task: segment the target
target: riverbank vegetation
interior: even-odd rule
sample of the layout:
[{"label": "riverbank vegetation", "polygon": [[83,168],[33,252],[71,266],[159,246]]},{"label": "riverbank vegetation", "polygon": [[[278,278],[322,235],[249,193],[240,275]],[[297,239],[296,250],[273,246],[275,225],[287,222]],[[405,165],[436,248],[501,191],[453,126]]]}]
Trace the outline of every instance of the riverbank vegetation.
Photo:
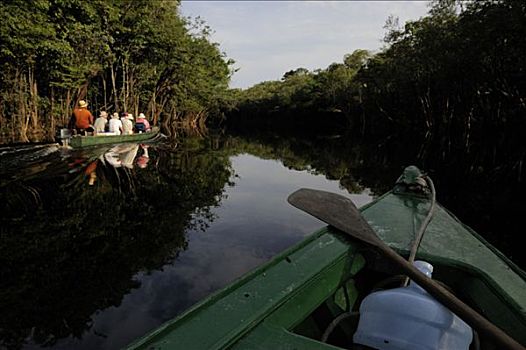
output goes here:
[{"label": "riverbank vegetation", "polygon": [[[390,137],[422,139],[421,153],[437,152],[442,158],[453,152],[465,154],[465,163],[468,168],[496,169],[521,179],[526,148],[519,147],[525,125],[526,102],[525,67],[526,4],[518,0],[462,2],[451,0],[432,0],[429,15],[400,27],[395,18],[387,19],[384,49],[376,53],[358,49],[326,68],[310,71],[302,67],[289,69],[279,81],[265,81],[245,90],[227,89],[233,61],[221,52],[218,44],[210,42],[210,28],[202,21],[183,18],[178,13],[179,1],[152,2],[143,0],[130,2],[38,0],[34,2],[16,1],[0,3],[0,12],[6,17],[0,26],[1,47],[0,54],[0,132],[8,142],[46,139],[46,137],[30,138],[33,133],[46,131],[48,141],[55,133],[57,128],[66,124],[73,106],[80,99],[87,99],[94,114],[103,109],[110,111],[144,112],[154,124],[181,125],[203,126],[205,121],[235,129],[282,129],[357,135],[379,139]],[[475,160],[473,149],[482,146],[490,151]]]},{"label": "riverbank vegetation", "polygon": [[[385,163],[375,164],[372,174],[385,172],[396,164],[417,164],[437,180],[438,199],[468,224],[486,235],[495,245],[508,252],[519,233],[511,222],[525,210],[521,200],[526,194],[526,183],[524,179],[526,112],[526,40],[526,5],[525,1],[511,0],[465,2],[442,0],[432,1],[428,16],[400,27],[395,18],[388,18],[386,25],[385,46],[378,54],[359,50],[345,56],[343,61],[315,71],[300,68],[290,70],[278,81],[263,82],[243,91],[236,91],[235,106],[228,114],[227,123],[234,133],[267,132],[271,138],[277,135],[302,135],[307,140],[332,140],[329,148],[317,145],[306,164],[319,164],[318,159],[326,159],[333,149],[339,156],[330,169],[344,168],[358,161],[341,155],[342,151],[352,153],[350,144],[377,145],[364,159],[384,159]],[[326,174],[345,179],[346,173],[332,171]],[[293,148],[299,152],[308,148],[304,143]]]},{"label": "riverbank vegetation", "polygon": [[[526,150],[520,147],[526,125],[526,55],[526,2],[514,0],[461,2],[445,0],[431,1],[429,14],[419,20],[408,22],[401,28],[395,18],[389,18],[386,23],[385,48],[375,54],[359,50],[345,56],[343,61],[315,71],[298,68],[285,73],[281,80],[263,82],[243,91],[236,91],[235,108],[230,111],[228,121],[231,127],[237,128],[241,126],[298,129],[306,127],[315,130],[329,126],[338,131],[349,130],[356,134],[375,137],[379,139],[397,134],[400,139],[417,138],[422,139],[422,152],[430,152],[431,147],[442,152],[438,155],[444,157],[453,152],[466,153],[466,164],[497,170],[505,163],[505,171],[520,179]],[[470,156],[474,148],[486,147],[489,143],[493,146],[480,160]]]},{"label": "riverbank vegetation", "polygon": [[172,124],[178,122],[195,125],[204,123],[209,111],[217,109],[221,98],[227,89],[232,61],[221,52],[218,44],[209,41],[210,29],[203,21],[184,18],[178,13],[179,0],[151,1],[145,0],[123,1],[38,0],[0,2],[0,13],[3,17],[0,26],[0,132],[8,142],[50,139],[58,127],[66,125],[77,100],[86,99],[90,104],[89,109],[95,114],[102,110],[134,113],[143,112],[155,123]]}]

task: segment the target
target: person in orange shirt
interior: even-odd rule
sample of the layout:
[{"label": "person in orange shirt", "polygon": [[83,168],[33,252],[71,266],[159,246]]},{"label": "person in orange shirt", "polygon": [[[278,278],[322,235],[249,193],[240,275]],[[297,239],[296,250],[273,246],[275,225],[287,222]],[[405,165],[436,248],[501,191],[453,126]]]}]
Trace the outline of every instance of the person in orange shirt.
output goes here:
[{"label": "person in orange shirt", "polygon": [[86,132],[93,132],[94,130],[93,126],[94,118],[90,111],[87,108],[87,102],[83,100],[79,100],[78,108],[75,108],[73,112],[73,116],[75,120],[75,127],[78,132],[88,131]]}]

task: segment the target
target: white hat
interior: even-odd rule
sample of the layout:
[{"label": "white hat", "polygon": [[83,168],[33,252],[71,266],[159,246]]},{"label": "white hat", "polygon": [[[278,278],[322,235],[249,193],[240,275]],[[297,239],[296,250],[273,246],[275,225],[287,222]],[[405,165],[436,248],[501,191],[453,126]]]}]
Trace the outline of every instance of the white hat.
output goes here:
[{"label": "white hat", "polygon": [[82,100],[80,100],[79,103],[79,107],[82,108],[87,107],[87,105],[88,105],[86,101]]},{"label": "white hat", "polygon": [[144,113],[140,113],[138,117],[139,118],[145,118],[145,117]]},{"label": "white hat", "polygon": [[119,115],[116,111],[114,114],[113,112],[112,118],[114,119],[118,119],[119,117]]},{"label": "white hat", "polygon": [[128,113],[126,117],[128,119],[133,120],[134,119],[133,114],[129,113]]},{"label": "white hat", "polygon": [[107,112],[103,111],[100,113],[100,117],[102,117],[106,118],[108,116]]}]

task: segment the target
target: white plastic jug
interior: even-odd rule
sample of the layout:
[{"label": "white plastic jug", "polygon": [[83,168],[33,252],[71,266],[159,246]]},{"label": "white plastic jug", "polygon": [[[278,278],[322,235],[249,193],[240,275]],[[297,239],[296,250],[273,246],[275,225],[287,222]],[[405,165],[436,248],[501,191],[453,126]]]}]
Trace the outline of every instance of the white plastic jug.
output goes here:
[{"label": "white plastic jug", "polygon": [[[417,284],[411,281],[407,287],[393,289],[371,293],[363,301],[360,307],[360,318],[357,330],[353,337],[354,343],[368,346],[376,349],[387,350],[404,350],[417,349],[422,350],[426,349],[433,350],[441,349],[456,350],[467,350],[472,340],[472,330],[467,324],[437,301]],[[415,261],[414,265],[430,278],[434,267],[425,261]]]}]

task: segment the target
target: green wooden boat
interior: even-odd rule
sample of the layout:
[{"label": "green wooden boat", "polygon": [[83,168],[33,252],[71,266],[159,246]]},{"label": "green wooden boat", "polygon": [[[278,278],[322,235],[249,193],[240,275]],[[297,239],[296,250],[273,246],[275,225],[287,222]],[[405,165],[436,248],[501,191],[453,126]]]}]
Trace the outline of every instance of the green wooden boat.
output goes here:
[{"label": "green wooden boat", "polygon": [[[371,349],[353,343],[353,337],[361,315],[348,311],[357,311],[365,297],[374,290],[398,287],[390,284],[400,272],[391,262],[364,243],[349,237],[331,226],[327,226],[235,282],[202,301],[181,315],[129,345],[127,349],[336,349],[340,348]],[[476,233],[440,205],[435,204],[433,217],[426,229],[416,259],[425,260],[434,266],[433,279],[445,285],[460,299],[523,346],[526,345],[526,274]],[[407,258],[420,223],[424,222],[433,200],[423,191],[413,191],[420,185],[417,181],[408,186],[401,177],[394,189],[359,210],[383,242]],[[503,349],[489,337],[475,332],[470,349]],[[334,322],[339,316],[342,322]],[[342,318],[345,313],[352,316]]]},{"label": "green wooden boat", "polygon": [[130,142],[140,142],[150,140],[154,138],[159,135],[159,127],[152,127],[152,130],[149,132],[140,133],[136,133],[129,135],[105,135],[87,136],[75,135],[68,138],[63,138],[63,143],[68,145],[74,148],[83,148],[107,144],[116,144]]}]

